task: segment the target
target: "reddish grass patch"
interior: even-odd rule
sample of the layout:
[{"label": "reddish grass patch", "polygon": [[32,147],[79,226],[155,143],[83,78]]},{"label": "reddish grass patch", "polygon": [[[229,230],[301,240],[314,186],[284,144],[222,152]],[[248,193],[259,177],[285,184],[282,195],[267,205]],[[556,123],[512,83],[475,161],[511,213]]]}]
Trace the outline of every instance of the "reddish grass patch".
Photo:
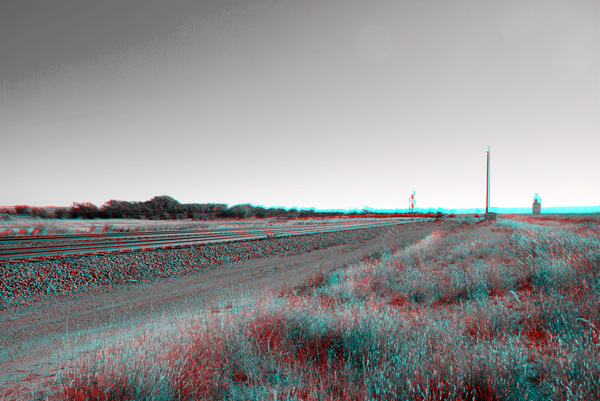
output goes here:
[{"label": "reddish grass patch", "polygon": [[473,401],[498,401],[503,400],[506,398],[498,393],[493,387],[494,382],[492,377],[482,377],[482,375],[478,375],[469,381],[465,381],[464,386],[465,394],[458,399]]},{"label": "reddish grass patch", "polygon": [[494,286],[489,289],[489,296],[492,297],[502,297],[505,293],[505,292],[504,288],[498,286]]},{"label": "reddish grass patch", "polygon": [[525,278],[521,278],[516,281],[516,286],[518,290],[518,291],[531,293],[533,290],[532,280],[531,276],[529,276]]},{"label": "reddish grass patch", "polygon": [[283,344],[286,338],[285,332],[287,328],[285,320],[278,316],[272,315],[266,315],[262,316],[259,316],[252,320],[249,327],[249,333],[251,338],[259,347],[262,352],[266,353],[270,352],[277,353],[281,353],[283,350]]},{"label": "reddish grass patch", "polygon": [[527,328],[524,332],[525,337],[532,342],[539,345],[543,345],[549,343],[550,336],[547,330],[535,324],[534,326]]},{"label": "reddish grass patch", "polygon": [[224,351],[224,339],[215,333],[205,332],[194,340],[189,351],[185,356],[185,363],[180,369],[178,375],[171,380],[171,384],[176,396],[182,399],[208,399],[213,398],[218,394],[224,394],[226,389],[225,384],[221,378],[224,370],[228,363]]},{"label": "reddish grass patch", "polygon": [[465,326],[464,333],[476,342],[480,342],[493,340],[496,336],[496,334],[493,330],[488,319],[484,320],[478,318],[471,318],[465,321]]},{"label": "reddish grass patch", "polygon": [[406,297],[402,295],[396,295],[388,301],[388,305],[395,307],[400,307],[398,308],[404,307],[407,303],[408,301]]},{"label": "reddish grass patch", "polygon": [[456,303],[456,299],[452,296],[444,296],[442,297],[437,299],[432,303],[432,307],[441,307],[451,305],[455,303]]},{"label": "reddish grass patch", "polygon": [[98,400],[98,401],[113,400],[128,400],[135,399],[136,395],[134,388],[126,379],[101,376],[88,380],[75,379],[70,385],[63,387],[63,395],[64,399],[71,401]]},{"label": "reddish grass patch", "polygon": [[294,287],[294,289],[298,295],[302,296],[305,295],[312,294],[315,288],[317,288],[322,285],[323,285],[325,278],[322,272],[318,270],[318,272],[311,274],[301,285]]},{"label": "reddish grass patch", "polygon": [[320,308],[324,310],[330,310],[336,307],[339,303],[337,299],[330,295],[324,294],[319,294],[317,299],[317,303]]},{"label": "reddish grass patch", "polygon": [[290,365],[300,364],[300,366],[310,367],[319,371],[336,366],[343,362],[345,348],[343,336],[339,332],[326,329],[322,331],[317,331],[307,327],[305,323],[293,318],[287,318],[276,315],[265,315],[254,318],[250,324],[248,333],[252,342],[257,345],[261,353],[275,355],[284,363]]}]

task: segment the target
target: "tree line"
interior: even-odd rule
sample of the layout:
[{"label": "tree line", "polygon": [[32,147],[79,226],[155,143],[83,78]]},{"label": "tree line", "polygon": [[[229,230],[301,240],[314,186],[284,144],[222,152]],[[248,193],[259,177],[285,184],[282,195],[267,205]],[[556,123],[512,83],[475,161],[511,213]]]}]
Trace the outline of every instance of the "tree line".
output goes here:
[{"label": "tree line", "polygon": [[[303,209],[267,208],[245,204],[230,206],[218,203],[200,204],[194,203],[182,204],[170,196],[155,196],[148,201],[138,202],[111,200],[105,203],[100,207],[88,202],[80,203],[75,203],[69,208],[58,208],[51,212],[44,208],[37,208],[24,205],[17,205],[14,209],[14,213],[20,215],[28,215],[36,217],[65,219],[70,218],[95,219],[118,218],[163,220],[178,219],[211,220],[222,218],[230,218],[241,219],[255,217],[259,218],[274,217],[280,218],[315,217],[325,217],[341,215],[358,215],[359,212],[342,213],[338,212],[318,212],[312,209]],[[10,210],[6,209],[0,212],[11,214]]]}]

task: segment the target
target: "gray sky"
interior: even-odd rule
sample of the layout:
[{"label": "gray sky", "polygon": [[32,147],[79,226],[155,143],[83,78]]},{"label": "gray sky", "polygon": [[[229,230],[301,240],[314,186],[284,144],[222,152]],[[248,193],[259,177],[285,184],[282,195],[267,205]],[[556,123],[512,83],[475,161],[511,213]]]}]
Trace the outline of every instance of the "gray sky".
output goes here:
[{"label": "gray sky", "polygon": [[536,191],[546,206],[600,205],[600,2],[596,1],[224,1],[181,1],[117,0],[100,1],[60,0],[46,1],[0,0],[0,204],[62,205],[87,201],[100,205],[109,199],[144,200],[167,193],[182,202],[252,203],[267,206],[334,208],[405,208],[409,193],[416,189],[418,207],[485,207],[485,150],[492,147],[492,206],[529,206]]}]

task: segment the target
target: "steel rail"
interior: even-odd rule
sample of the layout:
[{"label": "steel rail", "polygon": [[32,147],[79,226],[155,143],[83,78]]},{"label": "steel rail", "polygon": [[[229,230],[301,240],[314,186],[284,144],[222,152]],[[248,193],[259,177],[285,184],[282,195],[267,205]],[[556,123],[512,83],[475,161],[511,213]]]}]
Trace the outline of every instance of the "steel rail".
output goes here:
[{"label": "steel rail", "polygon": [[[349,225],[350,224],[341,225],[337,224],[324,226],[321,225],[296,227],[283,227],[264,229],[244,231],[233,230],[217,231],[186,232],[181,232],[176,236],[177,240],[193,239],[201,237],[203,238],[212,236],[216,238],[220,236],[233,234],[239,232],[242,236],[246,234],[276,234],[284,232],[308,232],[319,231],[325,229],[335,229],[349,227],[359,227],[372,225],[370,223],[360,223]],[[69,243],[56,245],[48,245],[41,247],[31,247],[27,249],[48,249],[70,247],[84,246],[86,242],[90,244],[89,246],[99,246],[112,243],[107,241],[91,242],[97,238],[92,238],[88,239],[71,239],[72,242],[78,241],[74,244]],[[143,239],[145,236],[136,236],[134,240],[121,241],[120,244],[134,244],[150,242],[172,241],[171,239],[163,238],[151,238]],[[0,248],[0,255],[8,253],[15,250],[24,248],[14,247],[16,248]],[[59,241],[47,241],[50,242],[61,242]],[[175,234],[168,237],[172,238]],[[111,238],[102,238],[106,240]],[[383,224],[379,222],[375,224]]]},{"label": "steel rail", "polygon": [[[352,221],[353,222],[336,222],[319,224],[299,225],[290,225],[247,227],[232,227],[208,229],[176,230],[154,231],[121,232],[111,233],[68,234],[55,235],[33,236],[22,236],[0,237],[0,244],[13,243],[57,241],[75,241],[87,239],[101,239],[129,237],[164,236],[211,233],[228,232],[241,232],[285,229],[298,227],[303,228],[346,225],[366,224],[364,223]],[[384,221],[405,221],[405,219],[384,220]]]},{"label": "steel rail", "polygon": [[[121,246],[147,244],[155,243],[159,244],[162,243],[183,242],[187,240],[194,240],[217,239],[230,236],[235,233],[229,232],[216,233],[208,232],[199,234],[185,235],[178,236],[174,238],[154,238],[131,240],[121,241],[117,244]],[[72,249],[100,247],[109,246],[116,243],[107,241],[101,242],[92,242],[89,240],[81,240],[76,243],[72,243],[56,245],[52,245],[24,248],[8,248],[0,249],[0,255],[10,254],[27,250],[30,253],[37,251],[46,250],[50,251],[54,250],[67,248]],[[306,228],[291,228],[283,230],[260,230],[252,232],[243,232],[237,233],[241,238],[249,235],[267,235],[272,234],[276,235],[286,233],[302,233],[318,231],[325,229],[339,229],[347,227],[355,227],[353,226],[331,226],[329,227],[319,228],[315,231],[314,227]]]},{"label": "steel rail", "polygon": [[[268,238],[269,234],[248,233],[244,234],[237,233],[217,236],[181,239],[154,241],[141,241],[134,243],[110,243],[92,244],[95,246],[90,246],[87,244],[70,247],[53,247],[16,249],[12,251],[5,250],[0,259],[28,259],[34,257],[57,255],[100,253],[121,250],[129,250],[179,246],[207,243],[264,238]],[[290,230],[277,232],[276,235],[294,235],[311,233],[306,231]],[[320,231],[332,231],[336,229],[321,229]]]},{"label": "steel rail", "polygon": [[284,230],[274,231],[242,233],[222,233],[218,235],[163,239],[157,239],[142,241],[130,241],[115,243],[103,243],[85,244],[70,246],[34,247],[28,248],[18,248],[0,251],[0,260],[21,260],[42,257],[81,254],[93,254],[118,251],[176,247],[200,244],[256,239],[285,236],[309,234],[324,232],[341,231],[403,224],[403,221],[394,221],[365,224],[346,225],[331,227],[315,227],[299,230],[295,227]]}]

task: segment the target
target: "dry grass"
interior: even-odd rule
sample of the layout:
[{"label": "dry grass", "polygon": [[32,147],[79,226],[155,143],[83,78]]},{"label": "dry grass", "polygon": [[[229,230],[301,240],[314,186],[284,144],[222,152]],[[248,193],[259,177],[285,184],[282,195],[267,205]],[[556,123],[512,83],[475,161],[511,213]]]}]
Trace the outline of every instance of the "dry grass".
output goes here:
[{"label": "dry grass", "polygon": [[593,399],[600,393],[600,282],[600,226],[593,222],[547,221],[543,224],[501,218],[494,226],[464,221],[446,232],[435,232],[417,244],[406,244],[327,275],[314,275],[301,285],[268,295],[248,295],[244,300],[224,300],[218,308],[179,316],[176,321],[158,320],[142,334],[124,333],[121,342],[99,344],[99,351],[70,365],[62,380],[60,398],[72,400],[179,399],[292,399],[315,400],[361,399],[456,400]]}]

